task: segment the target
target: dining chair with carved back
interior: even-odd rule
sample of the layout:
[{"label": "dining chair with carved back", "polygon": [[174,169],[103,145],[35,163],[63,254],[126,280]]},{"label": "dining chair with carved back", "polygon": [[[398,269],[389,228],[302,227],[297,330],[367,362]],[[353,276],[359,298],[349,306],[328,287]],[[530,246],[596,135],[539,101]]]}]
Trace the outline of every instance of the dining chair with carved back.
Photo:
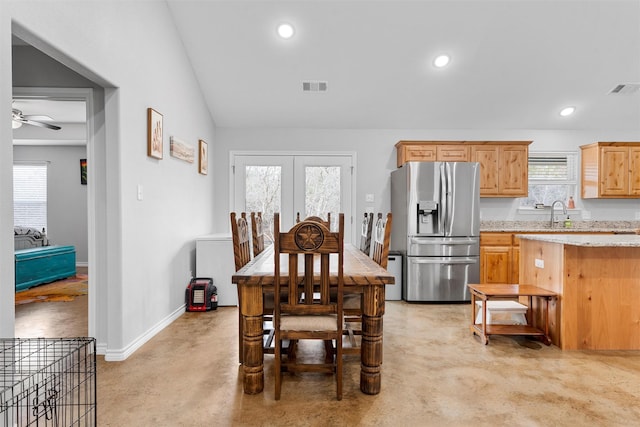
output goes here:
[{"label": "dining chair with carved back", "polygon": [[[349,346],[344,347],[343,352],[346,354],[360,354],[360,343],[357,337],[362,335],[362,300],[363,296],[361,292],[346,292],[344,298],[344,314],[345,318],[344,335],[348,340]],[[363,220],[361,224],[360,239],[360,244],[359,249],[369,257],[370,253],[373,223],[373,213],[366,213],[365,211]]]},{"label": "dining chair with carved back", "polygon": [[[249,231],[246,217],[246,213],[242,212],[238,218],[235,212],[231,212],[230,215],[232,240],[235,266],[235,270],[238,271],[248,263],[251,259],[250,246]],[[243,363],[243,320],[240,311],[241,303],[240,292],[238,292],[239,332],[239,362]]]},{"label": "dining chair with carved back", "polygon": [[360,250],[368,256],[370,255],[371,241],[372,236],[373,220],[373,212],[368,213],[364,212],[364,218],[361,225],[360,240]]},{"label": "dining chair with carved back", "polygon": [[[263,293],[263,328],[266,338],[263,342],[263,347],[264,353],[271,354],[274,352],[273,342],[274,336],[274,330],[272,326],[274,303],[274,294],[270,292],[268,293]],[[265,248],[264,243],[265,235],[263,225],[262,212],[251,212],[252,245],[254,258],[261,254]]]},{"label": "dining chair with carved back", "polygon": [[[327,214],[327,221],[322,218],[318,216],[310,216],[304,219],[306,221],[312,221],[321,223],[326,226],[330,231],[331,229],[331,214],[329,211]],[[299,211],[298,213],[297,211],[296,218],[296,223],[297,223],[301,222],[300,215]]]},{"label": "dining chair with carved back", "polygon": [[255,257],[259,255],[264,249],[264,236],[262,216],[262,212],[251,212],[251,222],[252,238],[253,256]]},{"label": "dining chair with carved back", "polygon": [[[275,345],[275,399],[279,400],[281,395],[283,371],[290,372],[322,372],[336,374],[336,398],[342,400],[343,365],[342,342],[344,281],[343,277],[344,249],[344,214],[339,215],[337,232],[332,232],[321,222],[305,220],[297,223],[287,232],[280,232],[279,213],[274,215],[274,277],[275,294],[278,295],[285,283],[288,296],[287,301],[277,301],[274,309]],[[283,358],[282,340],[308,340],[306,339],[329,341],[335,342],[335,351],[329,361],[326,357],[321,363],[312,363],[299,357],[291,358]],[[286,254],[287,269],[286,280],[281,273],[281,254]],[[335,286],[331,286],[330,279],[331,263],[336,263],[334,269],[337,273]],[[335,300],[331,298],[331,288],[336,288]]]},{"label": "dining chair with carved back", "polygon": [[390,242],[392,223],[392,214],[388,213],[384,219],[382,213],[378,213],[378,217],[373,232],[373,246],[372,257],[374,261],[382,267],[386,269],[388,264],[388,258],[390,247]]}]

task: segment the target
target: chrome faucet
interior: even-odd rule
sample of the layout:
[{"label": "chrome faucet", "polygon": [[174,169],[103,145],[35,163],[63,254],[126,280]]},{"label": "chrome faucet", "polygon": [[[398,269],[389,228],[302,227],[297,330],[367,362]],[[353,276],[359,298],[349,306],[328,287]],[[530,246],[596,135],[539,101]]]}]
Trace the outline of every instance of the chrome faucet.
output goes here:
[{"label": "chrome faucet", "polygon": [[567,208],[565,203],[561,200],[557,200],[552,203],[551,207],[550,218],[550,227],[553,228],[554,220],[554,215],[555,205],[559,202],[562,206],[564,216],[565,215],[567,214]]}]

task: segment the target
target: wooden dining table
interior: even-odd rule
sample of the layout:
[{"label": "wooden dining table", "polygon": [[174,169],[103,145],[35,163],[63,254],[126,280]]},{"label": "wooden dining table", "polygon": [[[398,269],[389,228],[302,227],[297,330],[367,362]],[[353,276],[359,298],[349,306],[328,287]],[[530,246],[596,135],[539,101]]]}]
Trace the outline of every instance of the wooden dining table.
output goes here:
[{"label": "wooden dining table", "polygon": [[[343,279],[346,292],[358,292],[363,294],[360,389],[364,393],[374,395],[380,393],[383,344],[383,317],[385,309],[385,285],[395,283],[394,276],[353,245],[345,243],[344,248]],[[243,391],[248,394],[262,393],[264,386],[263,317],[263,293],[273,292],[274,282],[274,260],[273,245],[268,248],[232,276],[232,282],[238,286],[240,309],[244,324],[243,343]],[[283,258],[281,264],[281,284],[286,286],[288,281],[288,262]],[[331,284],[337,286],[337,271],[330,279]]]}]

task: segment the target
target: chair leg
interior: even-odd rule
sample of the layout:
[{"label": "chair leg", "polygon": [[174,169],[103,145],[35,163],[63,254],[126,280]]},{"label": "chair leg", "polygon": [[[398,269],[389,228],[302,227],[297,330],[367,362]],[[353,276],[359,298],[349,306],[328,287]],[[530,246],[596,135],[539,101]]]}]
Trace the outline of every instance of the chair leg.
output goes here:
[{"label": "chair leg", "polygon": [[238,292],[238,305],[239,325],[238,329],[239,333],[239,363],[243,365],[243,360],[244,356],[243,351],[243,319],[241,311],[240,294],[240,292]]},{"label": "chair leg", "polygon": [[275,357],[275,364],[274,368],[275,374],[274,373],[275,379],[275,400],[280,400],[281,392],[281,349],[281,340],[276,338],[275,343],[275,351],[274,349]]},{"label": "chair leg", "polygon": [[341,344],[337,344],[336,353],[336,360],[335,364],[336,372],[337,394],[337,400],[342,400],[343,392],[343,350]]}]

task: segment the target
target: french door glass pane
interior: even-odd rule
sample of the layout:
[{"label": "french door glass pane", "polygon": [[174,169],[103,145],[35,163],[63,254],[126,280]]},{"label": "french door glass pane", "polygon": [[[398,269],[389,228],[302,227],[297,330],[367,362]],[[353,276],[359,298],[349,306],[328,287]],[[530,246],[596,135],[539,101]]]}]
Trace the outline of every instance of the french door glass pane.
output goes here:
[{"label": "french door glass pane", "polygon": [[281,192],[282,170],[281,166],[246,166],[245,171],[245,208],[246,212],[262,212],[263,224],[263,228],[270,240],[273,236],[273,223],[274,212],[281,212]]},{"label": "french door glass pane", "polygon": [[316,216],[326,219],[329,212],[332,212],[332,223],[337,221],[337,214],[341,211],[340,207],[341,193],[341,168],[338,166],[305,166],[305,217]]}]

